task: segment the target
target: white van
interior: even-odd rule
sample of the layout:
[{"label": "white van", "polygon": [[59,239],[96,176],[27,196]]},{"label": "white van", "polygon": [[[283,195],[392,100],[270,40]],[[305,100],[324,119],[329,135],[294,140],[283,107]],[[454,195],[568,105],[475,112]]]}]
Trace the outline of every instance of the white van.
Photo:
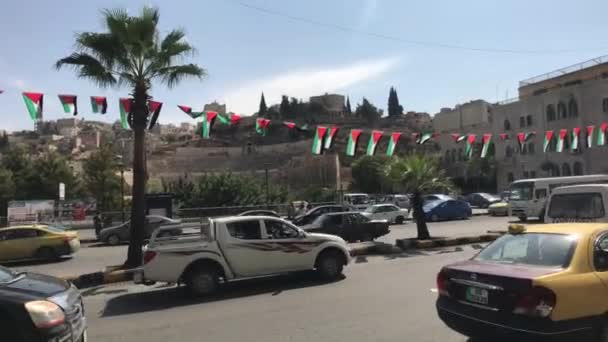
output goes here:
[{"label": "white van", "polygon": [[362,193],[346,193],[348,194],[344,194],[343,199],[344,204],[350,205],[358,210],[365,210],[369,205],[370,207],[370,199],[368,194]]},{"label": "white van", "polygon": [[542,220],[545,216],[546,200],[555,188],[563,186],[589,184],[597,184],[608,183],[608,175],[600,174],[598,175],[576,176],[527,179],[519,180],[512,183],[510,187],[510,215],[518,217],[521,221],[525,221],[530,217],[537,217]]},{"label": "white van", "polygon": [[589,184],[587,185],[580,185],[560,187],[555,189],[549,199],[544,220],[547,223],[574,222],[608,222],[608,210],[606,206],[608,203],[608,184]]}]

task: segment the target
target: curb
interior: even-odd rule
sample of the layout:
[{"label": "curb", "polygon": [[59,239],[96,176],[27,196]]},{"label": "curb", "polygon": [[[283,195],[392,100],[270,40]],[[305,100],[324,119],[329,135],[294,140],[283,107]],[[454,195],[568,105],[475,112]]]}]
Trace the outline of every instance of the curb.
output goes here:
[{"label": "curb", "polygon": [[498,234],[484,234],[477,236],[468,236],[449,238],[440,238],[429,240],[403,239],[396,239],[396,246],[403,250],[412,249],[427,249],[439,247],[454,246],[459,245],[493,241],[502,235]]},{"label": "curb", "polygon": [[102,272],[97,272],[84,274],[77,276],[65,276],[61,278],[74,284],[77,288],[81,289],[86,288],[107,284],[131,281],[133,277],[133,270],[114,270],[116,271]]},{"label": "curb", "polygon": [[388,254],[399,253],[403,251],[396,246],[391,244],[380,242],[375,242],[364,242],[352,244],[349,245],[349,251],[351,256],[357,256],[373,254]]},{"label": "curb", "polygon": [[94,243],[101,242],[97,239],[80,239],[80,243],[82,244],[83,243]]}]

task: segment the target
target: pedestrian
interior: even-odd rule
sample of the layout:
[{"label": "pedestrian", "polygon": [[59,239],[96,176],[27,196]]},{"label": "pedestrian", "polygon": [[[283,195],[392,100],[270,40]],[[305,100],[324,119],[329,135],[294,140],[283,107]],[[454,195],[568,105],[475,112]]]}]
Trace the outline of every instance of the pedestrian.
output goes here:
[{"label": "pedestrian", "polygon": [[96,236],[99,236],[100,232],[102,228],[102,218],[100,213],[98,212],[97,211],[93,219]]}]

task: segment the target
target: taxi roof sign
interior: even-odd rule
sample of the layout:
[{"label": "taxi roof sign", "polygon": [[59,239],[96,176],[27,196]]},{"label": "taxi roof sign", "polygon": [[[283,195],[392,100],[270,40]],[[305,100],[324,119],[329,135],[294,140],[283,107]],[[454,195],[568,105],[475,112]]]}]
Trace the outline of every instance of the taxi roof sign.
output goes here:
[{"label": "taxi roof sign", "polygon": [[508,233],[511,234],[522,234],[526,232],[526,229],[524,225],[520,224],[510,224],[508,228]]}]

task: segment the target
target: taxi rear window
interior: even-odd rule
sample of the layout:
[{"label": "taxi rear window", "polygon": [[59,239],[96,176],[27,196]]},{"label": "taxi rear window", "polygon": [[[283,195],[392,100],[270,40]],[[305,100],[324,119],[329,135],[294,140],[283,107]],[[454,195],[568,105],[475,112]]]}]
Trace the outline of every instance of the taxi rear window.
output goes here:
[{"label": "taxi rear window", "polygon": [[589,192],[587,193],[555,194],[551,199],[548,214],[551,219],[574,221],[581,221],[600,218],[604,217],[604,206],[601,194]]},{"label": "taxi rear window", "polygon": [[559,234],[529,233],[524,234],[505,235],[495,241],[482,251],[474,258],[479,261],[512,264],[519,264],[537,266],[560,267],[568,267],[576,244],[576,237],[571,235]]}]

